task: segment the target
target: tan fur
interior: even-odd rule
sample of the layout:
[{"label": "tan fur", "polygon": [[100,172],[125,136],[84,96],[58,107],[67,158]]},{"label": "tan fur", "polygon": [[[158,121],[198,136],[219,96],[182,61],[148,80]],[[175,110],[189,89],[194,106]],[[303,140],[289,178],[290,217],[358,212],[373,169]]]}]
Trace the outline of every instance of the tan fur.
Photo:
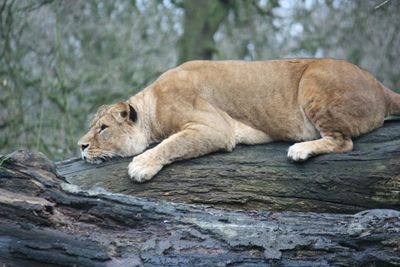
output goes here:
[{"label": "tan fur", "polygon": [[[251,62],[239,61],[192,61],[168,71],[152,84],[126,102],[104,107],[99,110],[88,133],[78,142],[89,147],[81,153],[87,160],[93,162],[104,156],[126,156],[139,154],[153,142],[162,142],[156,146],[135,157],[129,166],[129,174],[134,181],[142,182],[150,179],[164,166],[178,160],[200,156],[215,151],[222,150],[231,151],[238,143],[251,144],[267,143],[276,140],[299,141],[288,150],[288,158],[295,161],[302,161],[314,155],[325,153],[350,151],[353,146],[351,138],[368,132],[382,125],[386,115],[400,114],[400,96],[386,88],[367,72],[354,65],[344,61],[328,59],[292,59]],[[134,122],[120,116],[122,111],[129,112],[129,103],[137,112],[138,119]],[[107,124],[108,128],[102,132],[99,131],[101,124]]]}]

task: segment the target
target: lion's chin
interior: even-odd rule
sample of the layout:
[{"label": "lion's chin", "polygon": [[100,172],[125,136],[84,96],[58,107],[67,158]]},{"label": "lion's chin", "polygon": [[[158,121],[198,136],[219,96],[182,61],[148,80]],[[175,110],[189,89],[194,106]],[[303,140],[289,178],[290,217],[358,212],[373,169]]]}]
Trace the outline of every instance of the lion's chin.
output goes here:
[{"label": "lion's chin", "polygon": [[97,156],[99,157],[94,157],[90,158],[86,157],[82,157],[84,161],[85,161],[91,164],[98,164],[111,160],[112,158],[116,158],[116,156],[112,157],[106,156]]},{"label": "lion's chin", "polygon": [[98,158],[94,158],[90,159],[86,158],[84,159],[87,163],[94,164],[99,164],[105,161],[104,159]]},{"label": "lion's chin", "polygon": [[92,164],[99,164],[103,162],[109,161],[116,158],[120,158],[123,157],[119,154],[121,153],[112,152],[108,152],[100,154],[91,153],[87,153],[86,151],[81,153],[81,158],[86,162]]}]

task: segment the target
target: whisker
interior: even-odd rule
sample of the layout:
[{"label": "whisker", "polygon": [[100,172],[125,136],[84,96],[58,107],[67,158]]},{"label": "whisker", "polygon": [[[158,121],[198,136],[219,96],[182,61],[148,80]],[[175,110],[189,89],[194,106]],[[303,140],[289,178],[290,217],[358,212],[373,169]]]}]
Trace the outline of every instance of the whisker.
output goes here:
[{"label": "whisker", "polygon": [[91,151],[87,151],[87,161],[91,163],[97,163],[109,161],[113,158],[119,158],[123,157],[114,151],[109,150],[93,149],[89,150]]}]

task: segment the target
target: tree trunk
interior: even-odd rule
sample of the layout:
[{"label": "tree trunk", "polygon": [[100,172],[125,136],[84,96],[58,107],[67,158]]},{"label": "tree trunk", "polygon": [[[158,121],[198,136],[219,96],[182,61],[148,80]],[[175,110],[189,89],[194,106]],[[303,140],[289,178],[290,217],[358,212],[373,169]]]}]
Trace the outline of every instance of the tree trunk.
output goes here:
[{"label": "tree trunk", "polygon": [[[0,263],[4,266],[181,266],[328,266],[332,265],[349,266],[400,266],[400,212],[393,210],[369,210],[354,215],[294,212],[244,212],[217,209],[200,205],[179,204],[119,194],[113,194],[100,189],[87,191],[68,183],[56,173],[56,166],[40,153],[19,151],[2,160],[0,171]],[[256,169],[259,163],[249,161],[248,168]],[[149,184],[159,182],[161,176]]]},{"label": "tree trunk", "polygon": [[228,14],[229,10],[229,0],[203,0],[199,1],[184,1],[183,5],[184,13],[184,31],[179,42],[179,56],[178,63],[182,63],[189,60],[200,59],[211,59],[216,50],[215,46],[214,35],[222,21],[224,21]]},{"label": "tree trunk", "polygon": [[84,189],[92,189],[100,186],[111,192],[137,196],[154,198],[177,202],[209,204],[216,207],[245,210],[256,210],[326,212],[355,213],[366,209],[385,208],[400,209],[400,121],[386,122],[384,127],[354,141],[354,150],[349,153],[320,155],[302,164],[289,162],[286,158],[287,148],[292,144],[282,142],[253,146],[239,146],[231,153],[216,153],[195,159],[174,163],[166,167],[151,181],[143,184],[132,183],[127,174],[127,169],[130,159],[122,159],[99,165],[91,165],[77,159],[59,163],[58,170],[71,183],[79,185]]}]

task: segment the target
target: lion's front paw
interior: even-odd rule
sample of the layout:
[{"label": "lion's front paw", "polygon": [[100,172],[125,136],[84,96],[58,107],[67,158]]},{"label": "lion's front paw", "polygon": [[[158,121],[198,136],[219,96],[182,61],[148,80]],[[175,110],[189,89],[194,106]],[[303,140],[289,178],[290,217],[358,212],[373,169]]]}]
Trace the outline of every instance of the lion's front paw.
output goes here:
[{"label": "lion's front paw", "polygon": [[289,160],[291,160],[297,162],[301,162],[306,160],[310,157],[311,157],[313,153],[312,152],[309,148],[307,144],[303,143],[297,143],[289,147],[289,148],[287,156]]},{"label": "lion's front paw", "polygon": [[144,154],[135,157],[129,165],[128,168],[128,172],[131,179],[137,182],[141,183],[149,180],[155,176],[161,169],[163,167],[161,164],[157,164]]}]

